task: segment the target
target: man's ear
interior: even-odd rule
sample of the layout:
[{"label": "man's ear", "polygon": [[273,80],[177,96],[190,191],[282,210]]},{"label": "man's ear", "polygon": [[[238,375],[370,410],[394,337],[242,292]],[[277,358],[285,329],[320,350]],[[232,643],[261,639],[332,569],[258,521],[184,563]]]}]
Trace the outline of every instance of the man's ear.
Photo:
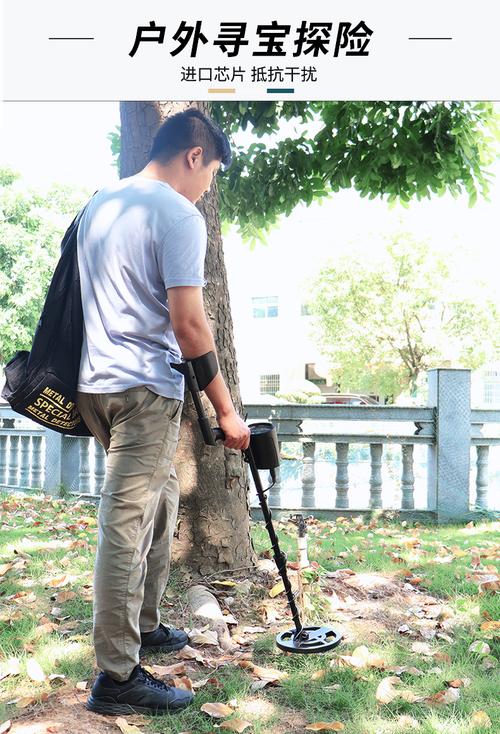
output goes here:
[{"label": "man's ear", "polygon": [[201,146],[195,146],[187,151],[186,158],[187,156],[187,162],[190,169],[194,168],[197,159],[202,160],[203,150]]}]

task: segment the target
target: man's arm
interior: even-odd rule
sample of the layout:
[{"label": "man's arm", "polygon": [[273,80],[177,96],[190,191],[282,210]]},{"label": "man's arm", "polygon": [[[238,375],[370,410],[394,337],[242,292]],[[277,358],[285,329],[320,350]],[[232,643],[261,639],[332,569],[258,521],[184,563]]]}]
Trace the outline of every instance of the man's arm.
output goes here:
[{"label": "man's arm", "polygon": [[[216,352],[216,348],[212,333],[206,317],[203,301],[202,288],[197,286],[179,286],[167,289],[170,318],[176,339],[186,360],[194,358],[211,351]],[[248,447],[250,438],[250,430],[236,412],[229,391],[219,370],[216,376],[205,389],[205,393],[214,407],[219,425],[226,435],[225,446],[229,448],[244,449]]]}]

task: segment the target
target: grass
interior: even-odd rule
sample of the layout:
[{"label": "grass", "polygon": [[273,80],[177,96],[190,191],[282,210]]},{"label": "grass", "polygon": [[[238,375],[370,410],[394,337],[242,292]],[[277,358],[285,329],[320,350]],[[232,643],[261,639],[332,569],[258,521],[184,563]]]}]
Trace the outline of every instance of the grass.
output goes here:
[{"label": "grass", "polygon": [[[471,563],[480,568],[498,569],[498,559],[493,555],[499,527],[486,520],[475,526],[407,527],[400,522],[381,521],[367,525],[356,519],[308,525],[309,559],[319,565],[311,577],[313,607],[306,613],[311,624],[318,618],[337,626],[336,614],[326,605],[321,586],[327,572],[347,567],[357,574],[369,573],[402,579],[410,573],[422,579],[418,587],[446,604],[458,620],[448,639],[430,640],[431,650],[447,654],[440,661],[412,650],[412,639],[388,630],[376,634],[369,630],[369,650],[382,658],[388,666],[414,666],[423,674],[401,673],[401,687],[425,698],[446,688],[445,681],[468,678],[471,685],[462,689],[459,701],[439,708],[399,698],[384,706],[377,703],[375,693],[381,680],[394,673],[374,668],[330,667],[330,661],[339,655],[348,655],[366,640],[358,627],[352,629],[346,640],[332,655],[287,655],[276,649],[274,633],[257,635],[253,648],[253,663],[286,671],[289,675],[280,685],[253,692],[250,673],[230,664],[212,673],[219,685],[208,684],[196,692],[195,704],[176,716],[145,719],[140,731],[207,734],[214,731],[214,722],[199,709],[204,702],[238,702],[235,717],[252,720],[251,733],[260,734],[303,731],[304,724],[317,721],[342,721],[346,734],[391,734],[405,730],[403,716],[410,717],[422,734],[478,734],[489,729],[473,726],[473,713],[485,710],[493,724],[489,731],[500,731],[500,711],[496,703],[498,691],[498,668],[485,668],[485,655],[468,650],[472,641],[486,641],[490,647],[489,665],[494,665],[500,654],[493,633],[480,628],[485,621],[500,619],[500,596],[488,590],[479,595],[477,584],[466,577],[472,573]],[[25,696],[52,694],[59,684],[54,681],[35,682],[27,676],[26,664],[33,657],[46,673],[64,674],[68,687],[84,680],[91,681],[95,671],[92,641],[92,603],[85,586],[91,584],[96,540],[96,506],[45,497],[0,494],[2,512],[0,564],[16,562],[20,565],[0,576],[0,661],[15,657],[20,662],[20,675],[5,677],[0,683],[0,722],[18,716],[18,709],[8,701]],[[249,617],[237,614],[240,624],[255,624],[257,603],[268,597],[268,588],[259,585],[243,600]],[[293,561],[296,555],[296,530],[291,524],[279,523],[278,531],[282,547]],[[176,603],[182,596],[183,584],[182,571],[173,565],[167,599]],[[263,524],[255,523],[252,532],[257,553],[265,556],[270,544]],[[40,627],[55,616],[63,618],[55,629]],[[76,593],[71,599],[56,601],[59,593],[69,590]]]}]

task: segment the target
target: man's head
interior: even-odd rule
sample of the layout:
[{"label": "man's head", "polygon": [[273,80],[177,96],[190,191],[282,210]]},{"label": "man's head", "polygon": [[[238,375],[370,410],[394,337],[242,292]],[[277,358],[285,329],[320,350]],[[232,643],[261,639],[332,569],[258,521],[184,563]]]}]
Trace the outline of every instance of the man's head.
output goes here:
[{"label": "man's head", "polygon": [[231,149],[227,137],[213,121],[196,108],[189,108],[184,111],[168,117],[159,129],[154,139],[150,155],[150,161],[170,169],[174,176],[177,190],[195,203],[209,188],[215,175],[221,164],[227,169],[231,161]]}]

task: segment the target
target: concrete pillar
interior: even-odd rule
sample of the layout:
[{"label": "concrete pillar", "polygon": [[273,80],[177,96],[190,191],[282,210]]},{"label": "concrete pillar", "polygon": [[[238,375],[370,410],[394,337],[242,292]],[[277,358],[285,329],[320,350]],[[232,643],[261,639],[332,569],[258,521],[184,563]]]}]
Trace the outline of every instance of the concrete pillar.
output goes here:
[{"label": "concrete pillar", "polygon": [[428,447],[428,509],[436,511],[438,522],[457,521],[463,519],[469,511],[469,482],[470,460],[471,419],[470,396],[470,369],[438,369],[428,370],[429,399],[427,404],[435,409],[435,444]]}]

